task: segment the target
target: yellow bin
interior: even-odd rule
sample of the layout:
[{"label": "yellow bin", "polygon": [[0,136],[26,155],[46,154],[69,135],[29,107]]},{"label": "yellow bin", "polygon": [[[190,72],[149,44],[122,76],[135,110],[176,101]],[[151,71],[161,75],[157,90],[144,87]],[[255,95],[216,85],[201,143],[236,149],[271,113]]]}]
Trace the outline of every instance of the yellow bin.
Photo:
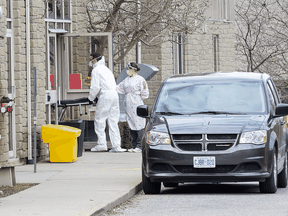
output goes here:
[{"label": "yellow bin", "polygon": [[81,130],[73,127],[61,125],[56,125],[48,124],[42,126],[42,137],[43,143],[48,143],[49,145],[50,158],[50,162],[75,162],[77,159],[77,139],[81,134]]}]

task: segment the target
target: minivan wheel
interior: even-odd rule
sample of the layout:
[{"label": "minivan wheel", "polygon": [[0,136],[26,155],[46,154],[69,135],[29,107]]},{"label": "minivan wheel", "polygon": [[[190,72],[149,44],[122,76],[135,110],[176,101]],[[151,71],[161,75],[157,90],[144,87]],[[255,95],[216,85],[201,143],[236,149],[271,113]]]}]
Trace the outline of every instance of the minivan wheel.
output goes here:
[{"label": "minivan wheel", "polygon": [[279,172],[278,179],[278,187],[281,188],[286,188],[287,186],[287,164],[288,160],[287,158],[287,154],[286,152],[285,158],[283,170],[282,170],[280,174]]},{"label": "minivan wheel", "polygon": [[175,183],[163,182],[164,187],[178,187],[179,183]]},{"label": "minivan wheel", "polygon": [[159,194],[161,190],[161,182],[151,182],[149,178],[145,176],[143,166],[142,169],[142,178],[143,190],[145,194]]},{"label": "minivan wheel", "polygon": [[277,190],[277,157],[275,147],[273,150],[273,151],[272,172],[269,178],[268,178],[263,182],[259,182],[259,188],[261,193],[275,193]]}]

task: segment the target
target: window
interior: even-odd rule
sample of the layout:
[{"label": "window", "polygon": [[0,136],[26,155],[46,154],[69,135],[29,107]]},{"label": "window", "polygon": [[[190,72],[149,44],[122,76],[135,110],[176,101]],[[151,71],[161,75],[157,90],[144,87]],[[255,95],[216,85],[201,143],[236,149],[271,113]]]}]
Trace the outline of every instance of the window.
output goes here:
[{"label": "window", "polygon": [[219,66],[218,64],[219,60],[218,56],[219,56],[218,46],[219,48],[218,41],[218,37],[219,39],[218,35],[214,35],[212,36],[212,40],[213,56],[213,68],[214,72],[216,72],[219,70]]},{"label": "window", "polygon": [[183,74],[183,36],[181,34],[177,34],[173,36],[172,55],[173,53],[173,73],[176,74]]},{"label": "window", "polygon": [[223,12],[222,16],[224,20],[230,20],[230,0],[223,0]]},{"label": "window", "polygon": [[48,0],[46,3],[46,14],[45,18],[48,19],[69,20],[70,20],[71,17],[70,12],[71,4],[71,0]]},{"label": "window", "polygon": [[12,4],[11,0],[6,0],[7,10],[7,17],[6,15],[7,21],[7,29],[12,29],[12,9],[11,11]]},{"label": "window", "polygon": [[222,20],[230,21],[232,16],[234,16],[233,5],[234,3],[229,0],[214,0],[212,1],[211,10],[212,10],[211,13],[213,19]]},{"label": "window", "polygon": [[280,103],[280,100],[278,96],[276,88],[274,84],[271,80],[268,80],[268,84],[270,88],[271,88],[276,101],[276,104]]},{"label": "window", "polygon": [[179,82],[168,82],[164,84],[155,106],[157,112],[170,112],[186,114],[204,111],[213,111],[239,113],[262,113],[266,110],[264,93],[263,89],[263,85],[261,82],[253,81],[235,81],[211,80],[195,81],[197,80],[185,81],[184,79]]},{"label": "window", "polygon": [[270,104],[273,109],[274,110],[275,110],[276,104],[276,102],[274,96],[272,92],[272,90],[269,84],[267,85],[268,87],[268,96]]}]

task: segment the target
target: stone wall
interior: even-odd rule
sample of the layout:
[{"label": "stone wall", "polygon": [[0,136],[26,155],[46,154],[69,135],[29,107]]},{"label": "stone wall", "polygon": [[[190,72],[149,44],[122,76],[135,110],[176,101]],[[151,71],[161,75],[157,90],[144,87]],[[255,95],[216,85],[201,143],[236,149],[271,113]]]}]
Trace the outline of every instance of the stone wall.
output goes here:
[{"label": "stone wall", "polygon": [[213,63],[213,43],[212,39],[213,35],[218,35],[218,59],[219,57],[218,66],[218,71],[222,71],[226,72],[235,70],[235,22],[213,21],[207,21],[204,23],[205,27],[200,29],[197,33],[188,37],[186,41],[187,45],[185,43],[186,49],[187,69],[187,73],[214,72]]},{"label": "stone wall", "polygon": [[[203,27],[192,35],[187,36],[183,45],[183,69],[184,73],[190,73],[213,72],[213,44],[212,39],[213,35],[218,35],[218,56],[219,60],[218,65],[218,71],[222,71],[226,72],[231,71],[235,71],[235,22],[211,21],[206,21],[205,26],[205,31],[203,31]],[[150,97],[144,102],[149,106],[150,110],[160,86],[165,79],[173,74],[173,67],[172,44],[171,42],[167,42],[158,47],[152,47],[142,46],[142,63],[150,64],[156,66],[160,71],[148,82]]]},{"label": "stone wall", "polygon": [[[46,31],[44,18],[45,12],[45,6],[42,0],[35,0],[30,2],[30,22],[31,40],[30,44],[31,60],[31,69],[30,67],[31,75],[31,90],[32,94],[31,98],[32,102],[31,106],[32,108],[32,120],[34,115],[33,108],[34,110],[34,67],[36,68],[37,76],[37,99],[36,97],[37,104],[36,108],[37,118],[37,124],[36,128],[37,134],[37,154],[40,159],[47,157],[47,145],[42,143],[41,129],[42,125],[46,125],[46,118],[45,95],[45,89],[46,67]],[[32,133],[33,135],[34,128],[33,121],[32,124]],[[32,138],[32,143],[34,142]]]},{"label": "stone wall", "polygon": [[25,32],[26,25],[25,16],[26,18],[25,9],[25,2],[18,0],[13,1],[13,25],[14,47],[14,75],[16,90],[16,94],[15,115],[16,137],[16,158],[22,158],[27,157],[27,103],[26,105],[27,100],[26,71],[26,36]]},{"label": "stone wall", "polygon": [[[7,32],[6,27],[6,9],[5,11],[6,5],[6,0],[0,0],[0,8],[1,6],[3,11],[3,15],[0,21],[0,27],[1,31],[0,36],[0,85],[0,97],[4,96],[2,95],[7,95],[8,91],[8,85],[7,81],[8,73],[6,67],[7,69],[7,63],[6,65],[7,58],[6,43],[7,45],[6,32]],[[9,159],[9,153],[8,155],[9,147],[7,138],[8,130],[7,126],[8,122],[8,117],[2,117],[2,115],[0,115],[0,132],[1,136],[0,143],[0,169],[2,165],[3,167],[3,163]]]},{"label": "stone wall", "polygon": [[[14,54],[14,65],[16,93],[15,119],[16,125],[16,155],[20,162],[24,164],[28,154],[28,121],[32,121],[32,128],[31,132],[33,147],[33,133],[34,129],[33,120],[34,114],[33,110],[34,104],[34,76],[33,69],[36,68],[37,72],[37,124],[36,128],[37,132],[37,151],[38,159],[40,160],[48,156],[48,152],[47,145],[42,143],[41,130],[42,125],[46,125],[45,84],[45,79],[47,75],[46,68],[46,41],[47,33],[46,24],[44,19],[45,5],[43,0],[30,0],[30,25],[31,35],[30,50],[31,54],[30,58],[31,64],[31,106],[32,114],[31,119],[27,118],[27,81],[27,71],[26,26],[26,16],[25,1],[19,0],[13,0],[13,16]],[[198,32],[186,38],[184,49],[183,57],[186,61],[184,71],[191,73],[196,73],[206,71],[213,71],[212,35],[218,35],[219,39],[219,71],[231,71],[235,70],[235,26],[233,22],[229,22],[217,20],[205,22],[205,28],[201,28]],[[173,66],[172,45],[169,41],[160,46],[154,47],[149,47],[142,44],[142,63],[153,65],[160,70],[148,83],[150,97],[143,102],[148,105],[150,111],[159,88],[161,84],[165,79],[173,74]],[[0,6],[3,10],[3,16],[0,20],[1,35],[0,42],[0,97],[8,94],[8,88],[7,39],[5,36],[7,31],[6,8],[6,0],[0,0]],[[86,17],[85,0],[72,1],[72,33],[86,33]],[[9,166],[9,146],[8,113],[4,117],[0,116],[0,131],[1,135],[0,144],[0,167]],[[79,71],[84,70],[87,66],[87,60],[81,55],[75,57],[74,62],[81,62],[74,67]],[[125,59],[125,62],[136,61],[136,53],[134,48]],[[116,68],[115,73],[119,73]]]}]

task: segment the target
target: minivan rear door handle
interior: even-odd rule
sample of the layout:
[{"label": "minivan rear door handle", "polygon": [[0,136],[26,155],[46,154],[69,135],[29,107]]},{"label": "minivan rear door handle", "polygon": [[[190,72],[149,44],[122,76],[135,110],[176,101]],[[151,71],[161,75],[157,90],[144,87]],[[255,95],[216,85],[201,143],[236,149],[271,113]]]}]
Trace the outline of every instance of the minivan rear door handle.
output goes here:
[{"label": "minivan rear door handle", "polygon": [[287,122],[285,120],[280,123],[282,125],[283,125]]}]

